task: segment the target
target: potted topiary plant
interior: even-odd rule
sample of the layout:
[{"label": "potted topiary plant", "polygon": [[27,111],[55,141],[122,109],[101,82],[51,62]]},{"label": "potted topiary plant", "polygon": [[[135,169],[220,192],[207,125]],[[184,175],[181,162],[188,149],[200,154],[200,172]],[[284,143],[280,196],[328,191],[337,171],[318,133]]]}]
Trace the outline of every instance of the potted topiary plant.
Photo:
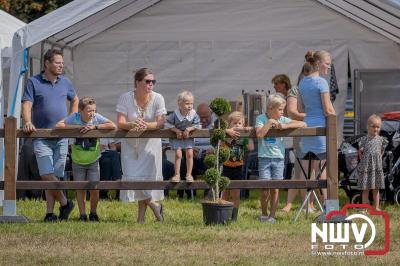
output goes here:
[{"label": "potted topiary plant", "polygon": [[207,169],[204,175],[206,182],[211,188],[213,199],[202,202],[203,210],[203,219],[205,224],[224,224],[231,220],[233,208],[233,203],[221,199],[221,194],[228,186],[230,182],[229,178],[221,175],[224,162],[229,159],[230,151],[226,148],[221,148],[221,141],[224,141],[226,136],[225,130],[227,126],[227,122],[221,118],[223,115],[228,113],[231,109],[229,102],[222,98],[215,98],[210,104],[210,108],[218,118],[210,138],[211,143],[214,148],[214,152],[205,157],[204,162]]}]

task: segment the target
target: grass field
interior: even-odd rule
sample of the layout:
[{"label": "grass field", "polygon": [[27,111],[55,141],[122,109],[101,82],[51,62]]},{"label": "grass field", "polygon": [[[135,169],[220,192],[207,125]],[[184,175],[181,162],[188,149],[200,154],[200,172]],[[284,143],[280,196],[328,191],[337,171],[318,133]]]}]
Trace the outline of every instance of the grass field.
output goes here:
[{"label": "grass field", "polygon": [[[266,224],[258,221],[259,209],[256,192],[252,192],[250,199],[242,201],[238,221],[225,226],[203,226],[201,204],[197,201],[182,201],[173,196],[165,201],[165,223],[156,223],[149,211],[145,225],[134,223],[137,210],[137,204],[114,201],[101,201],[99,207],[100,223],[84,223],[77,221],[78,212],[76,207],[73,212],[70,221],[51,224],[42,222],[46,203],[42,201],[21,201],[17,203],[18,213],[27,216],[31,221],[27,224],[0,224],[0,265],[7,265],[210,265],[260,265],[264,264],[283,265],[376,265],[397,265],[400,260],[400,208],[393,205],[383,206],[391,215],[391,251],[383,256],[311,256],[310,241],[311,219],[306,220],[304,213],[296,224],[290,223],[295,211],[288,214],[279,211],[277,224]],[[381,233],[377,238],[378,245],[383,246],[383,237]],[[283,207],[285,192],[281,194],[280,208]],[[342,194],[342,204],[346,201]]]}]

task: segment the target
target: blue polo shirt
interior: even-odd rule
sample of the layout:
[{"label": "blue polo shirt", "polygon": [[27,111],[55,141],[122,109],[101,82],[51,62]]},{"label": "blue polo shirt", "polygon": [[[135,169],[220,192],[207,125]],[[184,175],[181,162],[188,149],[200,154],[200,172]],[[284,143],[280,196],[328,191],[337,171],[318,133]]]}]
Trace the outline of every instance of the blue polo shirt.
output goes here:
[{"label": "blue polo shirt", "polygon": [[29,78],[27,81],[24,93],[22,97],[22,102],[27,101],[32,102],[32,121],[36,128],[53,128],[56,124],[56,123],[64,118],[68,115],[67,100],[71,101],[76,95],[75,89],[70,81],[63,76],[58,76],[56,81],[54,84],[44,78],[44,74],[39,74]]}]

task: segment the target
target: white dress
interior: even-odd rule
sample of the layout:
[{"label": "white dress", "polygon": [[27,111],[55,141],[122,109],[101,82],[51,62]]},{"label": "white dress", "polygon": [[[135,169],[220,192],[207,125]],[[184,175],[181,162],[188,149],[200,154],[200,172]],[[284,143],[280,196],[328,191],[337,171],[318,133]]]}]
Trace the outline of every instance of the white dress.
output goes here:
[{"label": "white dress", "polygon": [[[121,161],[123,174],[122,181],[163,181],[162,170],[162,153],[161,138],[155,138],[149,139],[141,138],[125,138],[121,140]],[[135,121],[139,116],[139,112],[134,100],[134,93],[131,91],[121,95],[117,104],[116,111],[127,116],[127,121]],[[151,199],[156,201],[164,198],[163,190],[120,190],[120,200],[130,202],[138,200],[142,200]],[[152,92],[151,98],[144,112],[144,120],[150,122],[155,121],[155,116],[166,114],[165,102],[163,96],[155,92]]]}]

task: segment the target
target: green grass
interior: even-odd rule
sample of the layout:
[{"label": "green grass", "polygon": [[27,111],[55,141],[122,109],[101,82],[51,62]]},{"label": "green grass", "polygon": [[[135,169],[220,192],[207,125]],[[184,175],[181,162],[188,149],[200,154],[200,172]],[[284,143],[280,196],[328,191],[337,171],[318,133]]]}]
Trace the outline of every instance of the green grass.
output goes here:
[{"label": "green grass", "polygon": [[[367,264],[396,265],[400,259],[400,240],[399,231],[400,211],[398,207],[393,205],[383,206],[391,215],[391,251],[384,256],[363,257],[365,256],[312,256],[310,250],[310,227],[311,219],[305,220],[304,213],[296,224],[290,223],[296,211],[286,214],[279,212],[277,224],[267,224],[257,221],[260,213],[257,192],[253,191],[249,200],[242,200],[238,221],[225,226],[204,226],[202,219],[202,210],[199,201],[185,201],[177,200],[174,192],[170,199],[164,201],[165,207],[165,223],[154,222],[154,218],[148,210],[145,224],[136,224],[137,204],[114,201],[100,201],[98,212],[102,221],[98,223],[84,223],[77,221],[78,215],[77,207],[73,211],[70,221],[51,224],[42,222],[46,203],[42,201],[18,201],[17,205],[18,213],[29,218],[29,224],[0,224],[0,265],[99,265],[253,265],[263,265],[267,264],[282,265],[360,265]],[[286,193],[282,191],[279,208],[283,207]],[[383,243],[383,237],[379,236],[377,240],[379,245]],[[347,202],[342,194],[341,202]]]}]

